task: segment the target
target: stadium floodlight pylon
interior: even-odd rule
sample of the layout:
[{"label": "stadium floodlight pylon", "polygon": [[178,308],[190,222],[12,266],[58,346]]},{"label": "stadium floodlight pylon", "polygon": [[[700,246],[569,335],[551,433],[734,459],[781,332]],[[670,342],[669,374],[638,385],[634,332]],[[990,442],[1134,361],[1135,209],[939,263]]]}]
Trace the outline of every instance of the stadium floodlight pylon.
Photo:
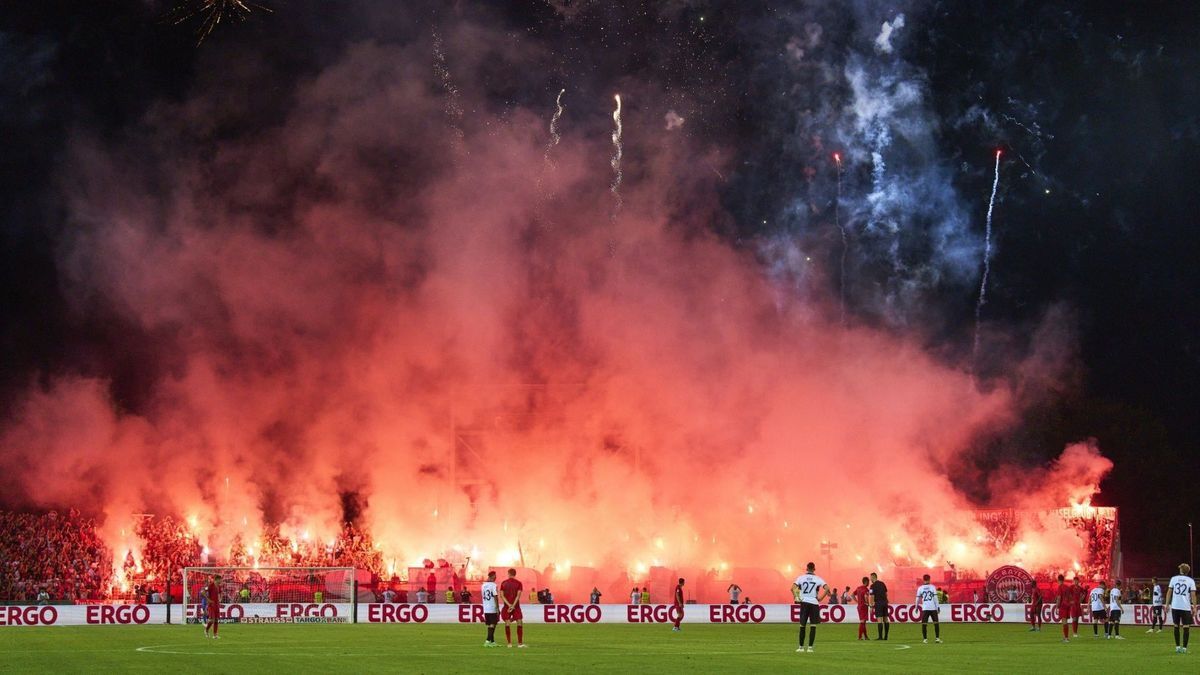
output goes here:
[{"label": "stadium floodlight pylon", "polygon": [[305,604],[342,603],[353,604],[356,600],[354,596],[355,567],[248,567],[217,566],[213,567],[186,567],[183,571],[183,602],[185,606],[199,605],[201,596],[213,575],[220,575],[220,600],[223,605],[237,603],[298,603]]}]

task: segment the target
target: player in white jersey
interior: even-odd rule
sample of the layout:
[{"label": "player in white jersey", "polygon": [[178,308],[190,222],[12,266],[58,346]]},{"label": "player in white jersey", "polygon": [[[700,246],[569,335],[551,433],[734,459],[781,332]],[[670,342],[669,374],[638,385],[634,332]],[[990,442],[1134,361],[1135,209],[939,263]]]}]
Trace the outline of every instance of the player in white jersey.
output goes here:
[{"label": "player in white jersey", "polygon": [[815,574],[815,563],[809,562],[806,566],[806,573],[796,578],[792,587],[793,595],[798,598],[800,605],[800,613],[799,646],[796,651],[805,652],[804,642],[806,625],[811,624],[808,628],[808,642],[807,651],[812,653],[815,640],[816,628],[820,621],[820,602],[829,596],[831,592],[829,587],[823,579]]},{"label": "player in white jersey", "polygon": [[[1179,565],[1179,574],[1171,578],[1168,584],[1167,597],[1167,602],[1171,609],[1173,621],[1176,646],[1176,653],[1187,653],[1188,644],[1192,619],[1192,609],[1197,601],[1197,588],[1195,580],[1190,576],[1191,566],[1185,563]],[[1181,626],[1183,628],[1182,645],[1180,639]]]},{"label": "player in white jersey", "polygon": [[1119,579],[1114,581],[1114,585],[1108,592],[1108,611],[1107,622],[1105,625],[1106,639],[1111,638],[1121,640],[1125,639],[1120,636],[1120,621],[1122,612],[1121,599],[1121,582]]},{"label": "player in white jersey", "polygon": [[485,647],[497,647],[494,637],[495,631],[499,621],[498,592],[496,581],[496,571],[490,571],[486,580],[481,586],[481,599],[487,631],[487,638],[484,644]]},{"label": "player in white jersey", "polygon": [[927,623],[930,619],[934,622],[935,634],[935,643],[941,643],[940,632],[938,592],[936,587],[930,583],[930,575],[926,574],[923,578],[923,585],[916,590],[916,603],[921,607],[921,618],[923,643],[928,643],[927,636]]},{"label": "player in white jersey", "polygon": [[1106,582],[1102,580],[1097,587],[1093,588],[1089,593],[1090,608],[1092,613],[1093,637],[1098,639],[1099,635],[1099,626],[1104,624],[1106,637],[1109,632],[1107,625],[1108,616],[1105,603],[1107,594],[1107,586]]},{"label": "player in white jersey", "polygon": [[1146,633],[1161,632],[1164,624],[1163,590],[1156,577],[1151,579],[1152,591],[1152,623],[1150,629]]}]

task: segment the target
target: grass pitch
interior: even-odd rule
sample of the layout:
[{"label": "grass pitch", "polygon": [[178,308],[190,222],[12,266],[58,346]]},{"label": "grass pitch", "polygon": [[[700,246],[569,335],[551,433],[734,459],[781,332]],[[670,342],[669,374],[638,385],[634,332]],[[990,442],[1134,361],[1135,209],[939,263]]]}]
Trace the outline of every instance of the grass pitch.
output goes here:
[{"label": "grass pitch", "polygon": [[[822,625],[814,653],[795,654],[797,630],[789,625],[686,625],[679,634],[662,625],[538,625],[526,627],[527,649],[483,649],[484,629],[477,625],[222,625],[220,640],[205,640],[200,626],[78,627],[0,628],[0,672],[108,673],[112,672],[203,673],[398,672],[441,673],[466,672],[650,672],[657,673],[734,672],[790,672],[987,673],[1200,673],[1200,629],[1191,655],[1175,655],[1172,629],[1149,635],[1134,626],[1125,626],[1123,641],[1091,638],[1091,626],[1081,626],[1080,638],[1063,645],[1059,626],[1047,625],[1042,633],[1028,633],[1027,626],[1012,624],[943,625],[944,644],[921,644],[919,625],[893,625],[889,642],[856,642],[854,626]],[[497,635],[503,645],[503,627]]]}]

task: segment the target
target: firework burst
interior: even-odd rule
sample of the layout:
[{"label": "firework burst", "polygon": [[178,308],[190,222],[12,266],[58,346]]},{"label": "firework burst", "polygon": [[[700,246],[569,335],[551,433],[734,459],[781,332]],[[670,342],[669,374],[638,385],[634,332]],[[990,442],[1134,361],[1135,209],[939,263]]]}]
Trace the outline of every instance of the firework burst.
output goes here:
[{"label": "firework burst", "polygon": [[167,14],[166,19],[175,25],[199,21],[196,30],[197,44],[201,43],[222,23],[234,23],[244,21],[255,11],[271,13],[272,9],[264,4],[247,0],[183,0]]}]

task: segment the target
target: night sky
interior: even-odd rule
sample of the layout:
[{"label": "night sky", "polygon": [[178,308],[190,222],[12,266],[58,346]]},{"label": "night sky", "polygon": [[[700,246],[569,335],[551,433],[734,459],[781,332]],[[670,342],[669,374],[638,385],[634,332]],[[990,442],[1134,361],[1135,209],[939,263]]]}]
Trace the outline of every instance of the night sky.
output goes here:
[{"label": "night sky", "polygon": [[[1009,2],[794,2],[667,0],[660,2],[334,2],[263,0],[274,12],[255,11],[245,22],[222,25],[197,46],[197,20],[176,26],[163,19],[169,4],[150,0],[5,3],[0,22],[0,287],[0,411],[7,420],[25,391],[63,373],[105,377],[118,408],[138,412],[171,364],[162,335],[130,320],[102,301],[64,290],[62,237],[76,224],[64,197],[74,143],[84,136],[119,146],[147,118],[204,90],[228,104],[202,133],[214,141],[250,137],[278,125],[298,88],[360,43],[407,44],[461,21],[477,21],[509,36],[513,50],[535,49],[537,55],[487,60],[473,81],[475,102],[501,121],[518,108],[550,114],[557,89],[566,87],[576,125],[605,140],[613,91],[627,96],[627,181],[639,181],[638,142],[660,131],[665,108],[687,119],[679,131],[712,154],[718,207],[685,221],[761,258],[763,269],[799,294],[844,295],[849,320],[914,337],[940,361],[970,367],[980,268],[979,254],[996,149],[1002,150],[982,354],[975,365],[983,388],[1010,381],[1019,390],[1034,389],[1013,426],[979,437],[949,473],[963,490],[985,503],[990,469],[1017,464],[1036,471],[1071,442],[1094,437],[1114,466],[1096,503],[1120,506],[1126,570],[1147,573],[1187,557],[1187,524],[1200,508],[1197,398],[1200,394],[1200,265],[1200,195],[1200,13],[1191,3]],[[780,242],[788,242],[833,270],[840,254],[838,232],[829,222],[837,188],[832,152],[848,155],[842,187],[852,255],[844,290],[834,274],[811,276],[775,265]],[[872,81],[913,83],[920,102],[895,100],[868,125],[846,111],[855,98],[847,72],[861,72]],[[874,193],[872,151],[911,178],[911,189],[898,196]],[[1023,364],[1049,325],[1057,355],[1045,374],[1009,371],[1017,353]],[[847,46],[869,44],[900,14],[904,22],[875,50]],[[907,212],[896,237],[886,231],[889,209]],[[20,492],[5,492],[0,503],[23,508]],[[452,73],[458,44],[444,46]]]}]

